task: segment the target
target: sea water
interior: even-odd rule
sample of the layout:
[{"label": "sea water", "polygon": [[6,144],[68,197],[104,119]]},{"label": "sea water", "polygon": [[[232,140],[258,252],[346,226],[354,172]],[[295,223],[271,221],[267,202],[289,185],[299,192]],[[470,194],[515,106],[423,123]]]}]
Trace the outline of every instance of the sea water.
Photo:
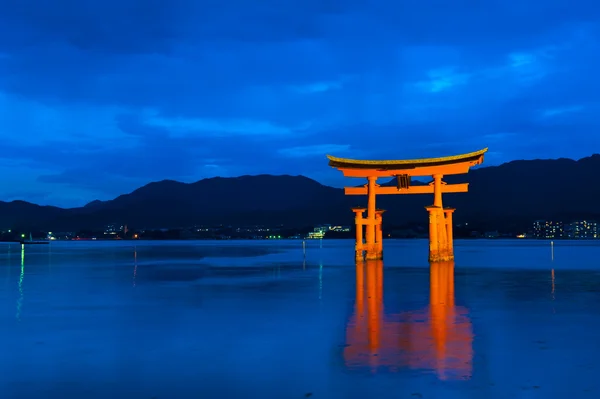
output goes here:
[{"label": "sea water", "polygon": [[552,258],[550,242],[527,240],[456,240],[456,262],[430,266],[427,261],[427,240],[385,240],[384,261],[355,265],[352,240],[306,241],[306,257],[299,240],[269,240],[261,241],[135,241],[53,242],[49,245],[0,244],[0,398],[309,398],[599,398],[600,243],[593,241],[556,241]]}]

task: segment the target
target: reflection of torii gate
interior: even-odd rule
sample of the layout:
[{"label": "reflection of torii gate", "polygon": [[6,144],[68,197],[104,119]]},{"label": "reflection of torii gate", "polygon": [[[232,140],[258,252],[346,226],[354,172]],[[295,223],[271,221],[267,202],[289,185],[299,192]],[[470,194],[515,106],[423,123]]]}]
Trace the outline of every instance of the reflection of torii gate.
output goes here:
[{"label": "reflection of torii gate", "polygon": [[360,369],[369,368],[373,372],[380,368],[385,368],[392,372],[398,371],[403,367],[434,371],[441,380],[461,379],[470,378],[472,374],[473,344],[473,332],[467,309],[455,305],[454,296],[454,261],[430,263],[430,299],[428,308],[396,314],[391,314],[384,311],[383,298],[383,261],[357,262],[356,269],[356,298],[355,311],[346,328],[346,345],[343,355],[346,366],[351,369]]},{"label": "reflection of torii gate", "polygon": [[[444,261],[454,259],[453,248],[452,215],[454,208],[443,208],[442,193],[468,192],[468,184],[447,184],[442,181],[443,175],[466,174],[472,166],[481,164],[487,148],[479,151],[461,155],[437,158],[409,160],[394,160],[374,161],[339,158],[328,155],[329,165],[343,172],[345,177],[360,177],[368,179],[368,184],[363,187],[345,187],[345,195],[368,195],[368,207],[354,207],[356,228],[356,260],[363,260],[365,251],[367,260],[383,259],[382,232],[381,227],[383,210],[376,209],[376,195],[399,194],[434,194],[433,205],[426,207],[429,213],[429,261]],[[432,176],[433,180],[428,186],[410,186],[411,176]],[[375,182],[382,177],[397,177],[397,187],[382,187]],[[366,230],[365,239],[363,243],[363,225]],[[362,216],[367,209],[367,218]]]}]

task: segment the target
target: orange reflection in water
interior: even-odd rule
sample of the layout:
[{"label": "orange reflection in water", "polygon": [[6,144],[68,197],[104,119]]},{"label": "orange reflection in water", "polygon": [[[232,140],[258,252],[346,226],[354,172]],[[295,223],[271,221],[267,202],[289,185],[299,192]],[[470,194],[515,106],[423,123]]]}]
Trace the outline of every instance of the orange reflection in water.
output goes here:
[{"label": "orange reflection in water", "polygon": [[346,347],[344,351],[344,358],[347,368],[368,367],[373,373],[382,367],[393,372],[406,367],[414,369],[434,371],[440,379],[466,379],[472,375],[473,340],[472,327],[465,308],[454,306],[454,262],[443,262],[435,263],[430,266],[430,305],[425,309],[397,314],[385,314],[383,303],[383,261],[370,261],[357,264],[356,271],[356,299],[355,312],[346,328]]}]

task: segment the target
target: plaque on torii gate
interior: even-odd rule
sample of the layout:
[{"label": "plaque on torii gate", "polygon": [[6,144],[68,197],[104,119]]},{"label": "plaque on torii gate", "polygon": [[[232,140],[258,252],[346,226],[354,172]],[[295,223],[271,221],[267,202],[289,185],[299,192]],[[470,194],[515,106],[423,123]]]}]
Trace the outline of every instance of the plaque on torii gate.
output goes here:
[{"label": "plaque on torii gate", "polygon": [[[358,160],[342,158],[327,155],[330,166],[339,170],[347,177],[356,177],[367,178],[368,182],[364,187],[344,187],[345,195],[368,195],[368,206],[352,208],[355,213],[356,235],[355,255],[357,260],[377,260],[383,258],[382,231],[382,218],[383,210],[376,208],[376,196],[395,194],[433,194],[434,198],[432,205],[425,207],[429,213],[429,260],[433,262],[454,260],[452,218],[453,208],[443,208],[442,193],[459,193],[468,191],[468,183],[454,184],[447,184],[442,180],[445,175],[466,174],[472,166],[482,164],[486,148],[479,151],[455,156],[408,160]],[[411,178],[415,176],[431,176],[433,180],[429,185],[411,186]],[[383,187],[377,184],[377,178],[397,177],[397,187]],[[363,241],[363,227],[365,232]],[[366,209],[367,215],[363,217]]]}]

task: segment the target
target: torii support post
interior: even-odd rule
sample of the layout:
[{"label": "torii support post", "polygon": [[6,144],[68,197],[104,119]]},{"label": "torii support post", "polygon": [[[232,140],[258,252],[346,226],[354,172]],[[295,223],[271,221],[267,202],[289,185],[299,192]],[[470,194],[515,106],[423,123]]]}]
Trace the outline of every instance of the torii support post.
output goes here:
[{"label": "torii support post", "polygon": [[446,233],[448,245],[448,254],[449,260],[454,260],[453,243],[453,214],[456,208],[444,208],[445,221]]},{"label": "torii support post", "polygon": [[360,261],[362,262],[364,259],[364,252],[363,231],[364,221],[363,214],[366,208],[362,207],[354,207],[352,209],[355,214],[356,241],[355,244],[355,258],[357,262]]},{"label": "torii support post", "polygon": [[438,220],[439,215],[438,208],[434,206],[428,206],[426,208],[429,214],[429,261],[432,262],[438,261],[439,255]]},{"label": "torii support post", "polygon": [[381,209],[377,209],[375,212],[375,244],[374,253],[370,259],[375,260],[383,260],[383,241],[382,220],[382,216],[385,210]]}]

